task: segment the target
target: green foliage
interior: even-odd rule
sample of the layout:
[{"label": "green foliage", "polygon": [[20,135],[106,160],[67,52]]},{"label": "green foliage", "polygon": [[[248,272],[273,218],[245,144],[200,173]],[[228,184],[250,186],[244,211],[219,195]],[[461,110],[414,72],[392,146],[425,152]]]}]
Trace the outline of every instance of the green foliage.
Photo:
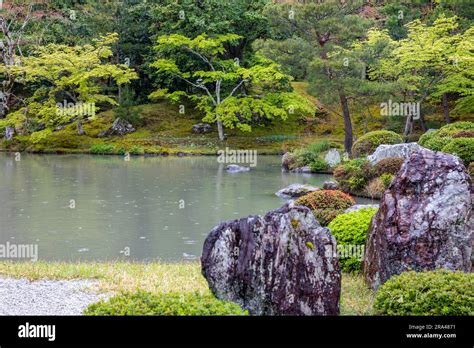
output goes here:
[{"label": "green foliage", "polygon": [[334,176],[339,185],[342,190],[355,193],[363,191],[369,181],[373,178],[374,174],[374,170],[370,163],[366,159],[360,158],[358,159],[354,159],[341,164],[334,169]]},{"label": "green foliage", "polygon": [[324,171],[328,169],[328,165],[325,160],[320,158],[316,158],[310,163],[310,167],[312,172],[319,172]]},{"label": "green foliage", "polygon": [[[172,91],[167,88],[158,89],[149,96],[153,99],[166,97],[175,103],[185,97],[190,98],[205,115],[203,121],[211,124],[217,122],[220,140],[224,139],[222,127],[231,128],[236,127],[242,131],[251,131],[252,123],[275,119],[286,120],[289,113],[314,114],[314,105],[298,94],[291,92],[290,77],[280,71],[280,67],[275,63],[262,57],[255,57],[246,68],[238,59],[223,59],[229,55],[231,47],[237,46],[242,37],[235,34],[223,34],[210,37],[203,33],[193,39],[179,34],[171,34],[158,37],[158,43],[155,47],[160,57],[150,65],[161,75],[168,76],[172,79],[186,83],[188,88]],[[187,66],[177,59],[176,52],[184,53],[199,59],[201,63]]]},{"label": "green foliage", "polygon": [[305,195],[295,200],[294,205],[302,205],[310,208],[315,216],[321,224],[323,226],[325,226],[333,220],[338,215],[344,212],[344,210],[355,204],[354,199],[349,195],[337,190],[318,190]]},{"label": "green foliage", "polygon": [[386,144],[391,145],[400,143],[403,141],[402,137],[398,134],[394,132],[385,130],[380,130],[376,131],[369,132],[362,136],[353,144],[352,149],[352,156],[356,158],[372,154],[376,149],[379,145]]},{"label": "green foliage", "polygon": [[468,167],[467,170],[468,168],[468,172],[470,175],[472,180],[474,181],[474,162],[471,162]]},{"label": "green foliage", "polygon": [[95,154],[112,154],[116,153],[114,145],[110,144],[96,144],[90,147],[90,153]]},{"label": "green foliage", "polygon": [[84,312],[85,315],[94,316],[208,316],[231,315],[248,315],[247,311],[242,310],[237,304],[221,301],[210,295],[201,295],[197,293],[185,293],[181,294],[177,293],[155,294],[138,290],[136,293],[123,293],[113,297],[106,301],[102,301],[90,305]]},{"label": "green foliage", "polygon": [[331,146],[328,140],[322,140],[308,145],[302,148],[296,150],[292,153],[289,154],[289,168],[292,169],[305,166],[310,166],[312,170],[316,172],[325,170],[328,166],[326,162],[322,159],[320,157],[323,152],[328,150]]},{"label": "green foliage", "polygon": [[415,315],[431,316],[434,315],[465,315],[470,316],[474,315],[474,274],[470,273],[454,272],[438,270],[429,272],[416,272],[412,271],[403,273],[393,277],[380,287],[376,295],[374,306],[377,312],[384,315],[396,315],[400,316]]},{"label": "green foliage", "polygon": [[137,146],[135,145],[130,148],[129,153],[133,155],[143,155],[145,152],[143,147]]},{"label": "green foliage", "polygon": [[394,175],[389,173],[385,173],[380,176],[380,180],[381,180],[383,184],[385,189],[387,189],[393,180],[394,179]]},{"label": "green foliage", "polygon": [[[365,245],[366,238],[371,219],[378,209],[374,208],[366,208],[355,211],[344,213],[339,215],[329,223],[328,227],[336,239],[338,247],[341,246],[361,246]],[[361,269],[361,258],[354,255],[346,258],[339,257],[339,264],[343,272],[359,272]]]},{"label": "green foliage", "polygon": [[455,155],[462,159],[464,163],[468,164],[474,161],[474,138],[455,138],[442,148],[442,151],[448,153]]},{"label": "green foliage", "polygon": [[[32,54],[21,58],[21,64],[8,68],[13,75],[22,77],[20,81],[26,86],[38,86],[26,102],[27,106],[8,114],[8,118],[15,118],[22,117],[37,123],[43,123],[49,128],[69,122],[72,118],[83,117],[93,117],[92,109],[97,112],[100,108],[96,104],[107,104],[116,105],[115,99],[111,96],[104,93],[107,82],[115,81],[119,86],[125,84],[137,78],[137,74],[124,65],[111,64],[106,61],[113,55],[111,46],[117,42],[118,34],[109,34],[94,40],[92,44],[80,46],[71,46],[51,44],[44,46],[37,46]],[[76,105],[80,103],[90,108],[88,115],[82,115],[80,110],[75,108],[63,108],[60,113],[57,104],[66,100]],[[0,65],[0,76],[5,70],[6,66]]]},{"label": "green foliage", "polygon": [[462,121],[464,122],[457,122],[446,125],[437,130],[425,133],[420,137],[419,142],[420,145],[425,147],[434,151],[441,151],[453,154],[458,156],[467,164],[474,161],[473,148],[474,137],[470,137],[470,132],[474,131],[474,122]]},{"label": "green foliage", "polygon": [[394,175],[396,175],[399,171],[404,162],[404,158],[393,157],[389,157],[381,160],[375,164],[374,169],[375,172],[377,176],[380,176],[386,173]]}]

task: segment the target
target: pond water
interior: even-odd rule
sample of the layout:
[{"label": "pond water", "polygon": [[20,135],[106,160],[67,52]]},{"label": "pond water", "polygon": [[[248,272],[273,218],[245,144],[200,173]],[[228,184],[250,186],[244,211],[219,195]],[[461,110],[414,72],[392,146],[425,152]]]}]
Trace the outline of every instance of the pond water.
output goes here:
[{"label": "pond water", "polygon": [[201,254],[203,241],[211,229],[221,221],[237,218],[252,214],[263,214],[282,205],[284,201],[274,195],[276,191],[292,183],[304,183],[320,185],[331,176],[281,173],[279,156],[259,156],[257,166],[247,173],[226,173],[224,165],[217,162],[216,157],[132,157],[129,162],[118,156],[64,155],[42,155],[22,154],[20,161],[16,161],[13,154],[0,153],[0,244],[7,245],[34,244],[38,246],[38,259],[43,260],[61,260],[65,261],[92,260],[102,261],[115,259],[179,261],[185,259],[198,259]]}]

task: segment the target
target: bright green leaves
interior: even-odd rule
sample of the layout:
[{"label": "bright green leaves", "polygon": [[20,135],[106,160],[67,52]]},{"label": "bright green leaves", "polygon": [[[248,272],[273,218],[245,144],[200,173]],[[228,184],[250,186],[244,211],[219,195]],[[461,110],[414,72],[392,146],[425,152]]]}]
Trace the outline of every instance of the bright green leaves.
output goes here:
[{"label": "bright green leaves", "polygon": [[[243,131],[251,131],[251,124],[262,119],[278,119],[285,120],[291,112],[301,112],[314,115],[314,105],[302,97],[290,92],[292,90],[290,85],[291,77],[281,72],[279,64],[257,55],[250,64],[241,65],[239,59],[229,59],[228,47],[238,44],[241,37],[234,34],[219,35],[212,37],[202,34],[193,39],[176,34],[159,37],[156,48],[160,58],[151,64],[158,74],[164,76],[168,75],[187,84],[190,88],[183,90],[170,91],[169,89],[158,89],[149,96],[153,99],[166,97],[175,102],[179,101],[182,97],[186,97],[195,102],[197,108],[205,114],[203,121],[210,123],[219,123],[228,128],[237,128]],[[183,54],[189,55],[193,60],[183,60]]]},{"label": "bright green leaves", "polygon": [[[19,65],[12,67],[14,74],[18,76],[18,82],[25,84],[41,84],[42,87],[37,89],[30,98],[26,100],[28,106],[15,112],[22,113],[28,118],[32,118],[48,126],[54,126],[68,121],[73,115],[65,115],[57,112],[57,103],[61,103],[66,98],[68,102],[93,104],[100,103],[117,104],[115,98],[103,92],[111,80],[119,85],[123,85],[138,77],[136,73],[125,65],[108,63],[112,55],[111,45],[115,44],[118,40],[118,35],[113,33],[94,40],[92,45],[72,46],[52,44],[42,47],[37,47],[33,54],[22,59]],[[11,117],[18,117],[14,112]]]}]

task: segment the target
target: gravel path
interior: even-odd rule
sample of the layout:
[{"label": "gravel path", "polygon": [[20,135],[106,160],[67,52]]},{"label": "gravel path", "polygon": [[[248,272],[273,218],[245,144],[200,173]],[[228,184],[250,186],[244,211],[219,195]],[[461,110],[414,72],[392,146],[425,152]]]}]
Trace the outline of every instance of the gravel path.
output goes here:
[{"label": "gravel path", "polygon": [[0,315],[81,315],[84,309],[90,304],[98,301],[109,296],[102,294],[97,294],[92,289],[96,282],[89,280],[43,280],[31,282],[25,279],[17,279],[0,277]]}]

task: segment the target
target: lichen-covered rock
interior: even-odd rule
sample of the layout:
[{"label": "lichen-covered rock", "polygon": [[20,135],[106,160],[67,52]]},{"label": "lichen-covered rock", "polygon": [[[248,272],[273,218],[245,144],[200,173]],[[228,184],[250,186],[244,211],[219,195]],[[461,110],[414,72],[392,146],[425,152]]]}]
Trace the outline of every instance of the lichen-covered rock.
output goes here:
[{"label": "lichen-covered rock", "polygon": [[218,298],[237,302],[251,314],[256,315],[338,315],[340,294],[341,276],[337,258],[335,239],[327,228],[322,228],[308,208],[300,206],[291,208],[286,205],[263,216],[252,216],[222,223],[211,231],[205,242],[202,257],[202,273],[207,280],[212,291]]},{"label": "lichen-covered rock", "polygon": [[339,188],[339,186],[337,182],[333,181],[325,181],[323,184],[323,189],[328,190],[338,190]]},{"label": "lichen-covered rock", "polygon": [[290,152],[286,152],[282,157],[282,164],[281,164],[283,173],[284,172],[289,172],[291,167],[293,167],[297,160],[296,156],[292,153]]},{"label": "lichen-covered rock", "polygon": [[336,166],[341,163],[341,156],[338,150],[334,148],[331,148],[327,153],[324,159],[327,164],[332,168]]},{"label": "lichen-covered rock", "polygon": [[212,131],[211,125],[209,124],[200,123],[193,125],[192,128],[193,133],[198,134],[203,134],[208,133]]},{"label": "lichen-covered rock", "polygon": [[345,213],[349,212],[358,211],[358,210],[372,208],[379,209],[379,204],[357,204],[353,206],[348,208],[344,211]]},{"label": "lichen-covered rock", "polygon": [[384,145],[386,144],[379,145],[373,154],[368,156],[367,158],[370,163],[374,165],[383,159],[391,157],[402,158],[406,159],[410,157],[411,154],[420,150],[424,148],[414,142],[411,143],[406,143],[390,145]]},{"label": "lichen-covered rock", "polygon": [[111,127],[107,130],[103,136],[110,136],[115,135],[122,136],[129,133],[135,132],[135,128],[127,121],[121,118],[116,118]]},{"label": "lichen-covered rock", "polygon": [[442,268],[469,272],[471,268],[472,236],[472,198],[470,190],[470,178],[460,160],[455,156],[425,149],[421,150],[411,155],[383,195],[379,210],[372,222],[366,243],[364,261],[364,276],[367,284],[375,289],[394,275],[410,270],[421,271]]},{"label": "lichen-covered rock", "polygon": [[301,184],[295,183],[297,184],[292,184],[276,192],[275,194],[280,197],[286,199],[293,198],[297,198],[302,196],[308,193],[313,192],[319,190],[319,188],[317,187],[305,184]]}]

